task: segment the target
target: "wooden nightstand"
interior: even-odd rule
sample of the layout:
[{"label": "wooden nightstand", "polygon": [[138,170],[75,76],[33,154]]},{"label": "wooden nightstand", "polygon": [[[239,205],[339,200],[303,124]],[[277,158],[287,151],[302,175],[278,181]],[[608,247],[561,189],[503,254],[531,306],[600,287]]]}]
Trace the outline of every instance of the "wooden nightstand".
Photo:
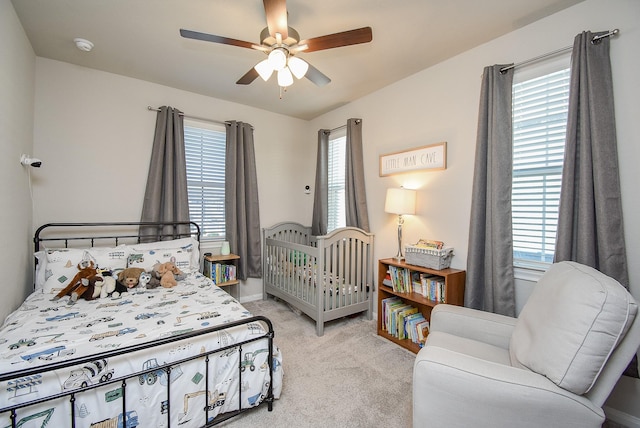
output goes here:
[{"label": "wooden nightstand", "polygon": [[233,254],[229,254],[227,255],[209,255],[204,257],[203,274],[211,279],[218,287],[226,287],[235,286],[236,290],[236,294],[235,298],[240,302],[240,283],[236,276],[237,272],[237,263],[240,258],[240,256]]}]

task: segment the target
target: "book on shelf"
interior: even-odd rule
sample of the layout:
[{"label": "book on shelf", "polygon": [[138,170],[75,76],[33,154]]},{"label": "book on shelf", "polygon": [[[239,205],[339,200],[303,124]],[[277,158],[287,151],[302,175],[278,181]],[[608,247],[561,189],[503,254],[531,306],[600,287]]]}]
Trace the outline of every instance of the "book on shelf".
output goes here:
[{"label": "book on shelf", "polygon": [[398,337],[399,333],[399,327],[398,329],[400,314],[401,312],[412,307],[411,305],[402,302],[397,305],[392,305],[390,308],[390,319],[389,332],[393,337]]},{"label": "book on shelf", "polygon": [[434,240],[420,239],[417,243],[413,245],[414,247],[426,249],[432,249],[441,250],[444,246],[444,241]]},{"label": "book on shelf", "polygon": [[406,319],[412,315],[418,312],[418,308],[409,305],[408,307],[399,311],[398,314],[396,329],[396,336],[400,339],[407,339],[406,323]]},{"label": "book on shelf", "polygon": [[[409,269],[393,266],[388,267],[389,278],[391,285],[390,285],[394,292],[409,293],[413,291],[413,274]],[[386,277],[384,281],[383,279],[383,284],[388,285],[385,283]]]},{"label": "book on shelf", "polygon": [[418,322],[415,326],[415,330],[417,338],[417,344],[418,342],[421,346],[424,345],[424,344],[429,333],[429,321],[424,320],[420,322]]},{"label": "book on shelf", "polygon": [[421,294],[428,299],[438,302],[445,302],[445,283],[444,278],[440,277],[436,275],[426,274],[422,274],[420,278],[421,289],[420,294]]},{"label": "book on shelf", "polygon": [[218,263],[205,260],[203,270],[203,274],[211,279],[216,285],[235,280],[236,276],[237,269],[234,264],[226,263]]},{"label": "book on shelf", "polygon": [[388,270],[387,271],[387,272],[384,279],[383,278],[382,284],[388,287],[393,288],[392,279],[391,281],[391,276]]},{"label": "book on shelf", "polygon": [[406,339],[410,339],[413,343],[418,343],[416,327],[417,324],[425,320],[424,316],[421,312],[417,312],[410,315],[405,318],[405,322],[404,327]]},{"label": "book on shelf", "polygon": [[429,330],[429,323],[419,309],[407,303],[397,296],[392,296],[381,300],[381,329],[385,331],[390,335],[401,340],[406,339],[422,346],[423,345]]},{"label": "book on shelf", "polygon": [[386,298],[381,301],[382,312],[381,316],[382,324],[382,329],[390,333],[390,313],[391,307],[395,306],[404,302],[398,297],[394,296],[392,297]]}]

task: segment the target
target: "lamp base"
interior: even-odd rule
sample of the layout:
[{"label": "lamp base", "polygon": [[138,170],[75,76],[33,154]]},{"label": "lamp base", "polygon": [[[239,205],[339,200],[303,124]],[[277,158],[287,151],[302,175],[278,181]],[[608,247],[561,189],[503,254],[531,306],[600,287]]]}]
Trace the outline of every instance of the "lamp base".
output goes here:
[{"label": "lamp base", "polygon": [[402,251],[402,226],[404,221],[402,217],[402,215],[398,215],[398,232],[397,230],[398,235],[397,237],[398,243],[398,250],[396,256],[393,258],[399,262],[405,259],[404,258]]}]

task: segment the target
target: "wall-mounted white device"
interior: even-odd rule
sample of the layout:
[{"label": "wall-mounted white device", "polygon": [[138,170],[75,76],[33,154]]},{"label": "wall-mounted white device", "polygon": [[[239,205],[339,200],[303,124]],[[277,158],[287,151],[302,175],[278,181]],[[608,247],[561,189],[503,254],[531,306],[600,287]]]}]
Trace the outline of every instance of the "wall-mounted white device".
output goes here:
[{"label": "wall-mounted white device", "polygon": [[41,167],[42,163],[43,162],[39,159],[30,157],[28,155],[22,154],[20,159],[20,163],[25,166],[30,166],[38,168]]}]

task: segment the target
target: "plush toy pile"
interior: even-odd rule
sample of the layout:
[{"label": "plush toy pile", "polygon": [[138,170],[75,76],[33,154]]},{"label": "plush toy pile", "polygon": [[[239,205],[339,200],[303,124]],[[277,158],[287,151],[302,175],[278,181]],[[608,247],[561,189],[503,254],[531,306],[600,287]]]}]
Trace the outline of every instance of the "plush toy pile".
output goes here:
[{"label": "plush toy pile", "polygon": [[71,280],[52,300],[57,300],[67,295],[70,295],[70,303],[74,303],[80,298],[87,300],[110,297],[116,298],[136,287],[150,289],[158,287],[170,288],[176,286],[178,281],[185,279],[186,275],[173,262],[157,263],[149,273],[141,268],[132,267],[124,269],[114,276],[114,272],[97,269],[93,261],[83,260],[77,266],[79,271]]}]

